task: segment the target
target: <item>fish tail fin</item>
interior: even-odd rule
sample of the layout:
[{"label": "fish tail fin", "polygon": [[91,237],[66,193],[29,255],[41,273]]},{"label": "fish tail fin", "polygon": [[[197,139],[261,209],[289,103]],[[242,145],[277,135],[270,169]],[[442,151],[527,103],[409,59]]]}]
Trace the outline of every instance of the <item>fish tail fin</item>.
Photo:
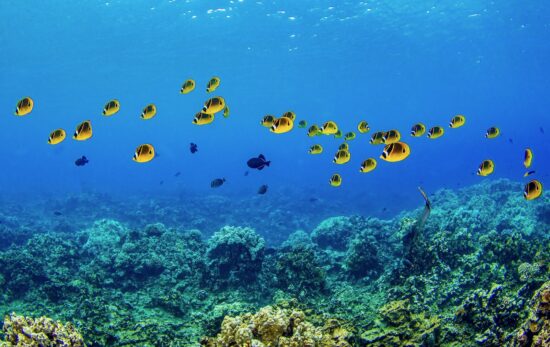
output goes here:
[{"label": "fish tail fin", "polygon": [[266,160],[265,165],[269,167],[271,162],[272,161],[267,161]]}]

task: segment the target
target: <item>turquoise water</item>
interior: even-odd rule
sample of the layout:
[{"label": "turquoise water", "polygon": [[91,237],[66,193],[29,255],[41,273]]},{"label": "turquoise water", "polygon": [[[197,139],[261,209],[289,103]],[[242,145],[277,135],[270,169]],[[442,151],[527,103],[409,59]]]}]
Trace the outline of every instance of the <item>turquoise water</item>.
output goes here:
[{"label": "turquoise water", "polygon": [[[550,131],[550,9],[544,1],[273,1],[46,1],[1,1],[0,6],[0,127],[3,135],[0,234],[0,285],[7,294],[0,298],[0,313],[16,312],[28,315],[49,315],[79,325],[90,345],[138,345],[147,343],[102,340],[89,329],[91,316],[71,314],[74,293],[69,291],[52,304],[41,296],[50,281],[93,283],[83,275],[91,262],[107,273],[121,269],[100,264],[89,254],[80,254],[66,277],[15,281],[14,274],[24,270],[8,261],[31,252],[28,239],[59,236],[73,241],[71,254],[83,250],[90,235],[111,230],[98,221],[109,218],[124,227],[115,233],[125,240],[151,223],[161,223],[180,232],[198,229],[204,244],[183,244],[201,257],[213,246],[211,236],[227,225],[253,228],[265,241],[266,257],[284,264],[281,245],[298,229],[310,234],[329,217],[358,215],[371,222],[352,220],[348,231],[325,244],[314,237],[308,242],[318,259],[333,259],[319,264],[327,274],[329,292],[335,293],[334,285],[357,286],[350,292],[399,299],[400,295],[391,296],[389,273],[401,260],[404,217],[414,220],[424,203],[416,188],[421,185],[431,198],[438,191],[431,224],[427,221],[427,243],[433,247],[443,232],[468,231],[477,253],[484,249],[479,235],[495,230],[501,238],[519,232],[525,240],[541,242],[523,257],[507,256],[488,262],[515,272],[520,263],[547,262],[548,194],[534,201],[523,200],[523,186],[532,178],[549,185]],[[215,302],[243,304],[221,312],[239,314],[276,302],[264,272],[275,271],[267,260],[255,284],[262,299],[246,297],[244,287],[205,286],[216,262],[210,259],[191,272],[210,274],[182,292],[208,291]],[[352,245],[365,228],[372,230],[381,257],[378,274],[349,280],[343,253],[354,254]],[[357,139],[349,141],[351,161],[343,166],[331,162],[342,140],[329,136],[310,137],[296,124],[302,119],[313,125],[333,120],[343,132],[356,131]],[[398,129],[412,153],[402,162],[390,163],[379,158],[384,146],[368,144],[373,132]],[[332,310],[320,303],[331,295],[293,292],[297,284],[282,284],[280,272],[277,290],[296,297],[318,313],[353,321],[354,314]],[[195,320],[190,313],[176,314],[159,303],[125,298],[148,312],[136,318],[182,323]],[[158,297],[173,289],[175,282],[143,283],[131,276],[134,285],[88,284],[101,292],[113,287],[123,297],[139,286],[148,297]],[[198,126],[191,122],[208,98],[222,95],[230,109],[229,118],[217,113],[214,123]],[[177,345],[193,345],[201,335],[215,336],[224,315],[186,332],[169,337]],[[278,117],[290,109],[298,115],[292,131],[275,135],[259,123],[267,113]],[[410,127],[417,122],[446,129],[443,138],[410,137]],[[153,143],[157,156],[148,164],[131,161],[138,144]],[[355,334],[372,328],[374,312],[385,303],[382,299],[375,304],[360,303],[367,312]],[[91,119],[94,137],[84,142],[71,139],[77,124]],[[510,295],[524,283],[501,274],[487,279],[483,284],[502,283]],[[21,118],[13,114],[18,101],[27,95],[35,102],[31,113]],[[521,319],[526,313],[528,300],[548,276],[547,270],[525,290]],[[148,257],[156,234],[148,235],[131,257]],[[485,178],[475,174],[481,162],[487,158],[495,162],[495,173]],[[246,161],[263,153],[271,165],[260,171],[249,168]],[[68,139],[55,146],[46,143],[51,130],[65,128]],[[524,149],[532,148],[534,175],[524,179]],[[103,106],[111,99],[119,99],[121,110],[111,118],[102,115]],[[360,163],[371,156],[379,162],[373,173],[359,173]],[[152,120],[139,119],[144,106],[153,102],[159,111]],[[466,289],[446,313],[430,312],[441,318],[458,308],[470,294]],[[196,90],[183,96],[179,91],[186,78],[196,80]],[[448,123],[457,113],[466,116],[465,126],[450,130]],[[220,76],[221,84],[214,93],[206,93],[206,84],[212,76]],[[499,126],[500,136],[492,140],[484,138],[487,128]],[[343,177],[341,187],[331,187],[328,179],[337,172]],[[371,131],[360,135],[356,126],[363,119],[369,123]],[[315,156],[308,154],[309,147],[321,143],[324,153]],[[212,311],[212,302],[194,305],[195,312]],[[435,303],[414,301],[414,312]],[[221,188],[211,188],[212,179],[226,178]],[[439,216],[457,212],[454,225]],[[84,167],[74,164],[83,154],[90,160]],[[429,285],[447,293],[452,291],[433,281]],[[507,212],[497,221],[495,204]],[[27,296],[10,296],[22,285]],[[343,248],[329,246],[339,238],[345,240]],[[269,185],[266,195],[256,193],[263,184]],[[189,152],[190,142],[198,144],[198,153]],[[376,217],[384,227],[369,226]],[[482,328],[468,330],[473,337]],[[152,345],[168,345],[164,342],[148,342]],[[59,250],[60,260],[69,257]]]}]

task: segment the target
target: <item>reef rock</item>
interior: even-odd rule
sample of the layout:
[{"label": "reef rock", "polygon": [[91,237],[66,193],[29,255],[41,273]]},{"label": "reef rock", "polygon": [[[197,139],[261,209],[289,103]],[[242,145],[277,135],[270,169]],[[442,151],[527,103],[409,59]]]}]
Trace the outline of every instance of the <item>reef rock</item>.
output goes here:
[{"label": "reef rock", "polygon": [[543,284],[539,290],[534,295],[531,301],[531,306],[532,308],[529,317],[523,325],[511,346],[530,347],[539,347],[550,346],[550,281]]},{"label": "reef rock", "polygon": [[221,286],[232,285],[241,285],[254,282],[261,269],[264,256],[265,243],[264,239],[260,236],[251,228],[246,228],[226,226],[214,234],[208,242],[207,257],[207,264],[211,272],[210,276],[213,281]]},{"label": "reef rock", "polygon": [[331,319],[327,320],[323,327],[317,327],[311,323],[303,310],[266,306],[254,315],[249,313],[234,317],[226,316],[223,321],[220,333],[215,337],[204,337],[201,342],[201,346],[214,347],[239,346],[248,347],[293,347],[297,346],[320,347],[346,347],[351,346],[350,341],[352,336],[337,320]]},{"label": "reef rock", "polygon": [[378,327],[364,332],[361,336],[361,341],[368,346],[378,347],[403,346],[435,346],[439,344],[440,320],[438,317],[423,313],[418,314],[411,312],[408,300],[398,300],[389,302],[380,308],[379,313],[383,321],[378,322]]},{"label": "reef rock", "polygon": [[340,251],[345,251],[350,238],[354,235],[356,227],[353,222],[351,217],[338,216],[340,217],[335,217],[329,218],[321,222],[312,232],[312,240],[316,243],[323,249],[332,249]]},{"label": "reef rock", "polygon": [[56,346],[69,347],[84,347],[86,346],[81,335],[71,323],[64,324],[46,317],[33,318],[20,316],[14,313],[5,317],[3,329],[5,336],[4,342],[0,342],[0,346],[5,347],[17,346],[26,347],[52,347]]}]

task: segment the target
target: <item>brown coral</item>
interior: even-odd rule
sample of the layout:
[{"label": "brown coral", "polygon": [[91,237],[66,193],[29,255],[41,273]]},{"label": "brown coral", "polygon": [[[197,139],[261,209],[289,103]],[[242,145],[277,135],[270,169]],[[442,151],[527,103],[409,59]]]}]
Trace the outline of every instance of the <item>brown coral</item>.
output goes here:
[{"label": "brown coral", "polygon": [[5,342],[0,343],[0,345],[8,347],[16,346],[27,347],[51,347],[55,346],[70,347],[84,347],[86,346],[81,335],[71,323],[64,324],[46,317],[33,318],[20,316],[14,313],[5,317],[3,329],[5,336]]},{"label": "brown coral", "polygon": [[516,336],[513,346],[530,347],[537,347],[550,346],[550,281],[543,284],[539,290],[535,293],[531,302],[532,308],[529,317]]},{"label": "brown coral", "polygon": [[331,319],[327,320],[322,328],[314,326],[303,311],[296,309],[266,306],[254,314],[245,314],[235,317],[226,316],[223,321],[220,333],[215,337],[203,338],[201,342],[202,346],[215,347],[238,346],[250,347],[252,346],[259,347],[350,347],[349,341],[353,336],[337,320]]},{"label": "brown coral", "polygon": [[410,311],[408,300],[400,300],[398,301],[391,301],[380,308],[379,312],[382,318],[382,322],[378,322],[380,326],[364,332],[361,336],[362,342],[374,347],[404,346],[433,345],[438,343],[437,338],[440,325],[440,321],[438,317],[429,315],[424,313],[420,314],[415,314]]}]

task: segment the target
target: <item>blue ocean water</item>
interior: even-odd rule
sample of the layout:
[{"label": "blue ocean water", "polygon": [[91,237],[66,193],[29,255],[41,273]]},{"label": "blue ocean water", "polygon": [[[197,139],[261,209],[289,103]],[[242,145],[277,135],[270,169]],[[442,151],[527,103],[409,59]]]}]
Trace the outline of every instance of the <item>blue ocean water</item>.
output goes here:
[{"label": "blue ocean water", "polygon": [[[339,213],[380,214],[382,209],[392,214],[419,205],[418,184],[431,193],[440,188],[454,188],[503,177],[523,181],[523,151],[528,146],[536,153],[533,168],[544,185],[549,173],[550,100],[548,96],[550,63],[550,10],[544,1],[288,1],[126,1],[48,2],[4,0],[0,4],[0,108],[3,139],[1,189],[3,195],[27,200],[44,193],[49,196],[98,192],[119,196],[219,195],[243,198],[254,197],[259,186],[266,183],[270,189],[263,199],[284,195],[307,203],[311,197],[337,203]],[[355,130],[359,120],[368,120],[372,131],[350,142],[351,162],[344,166],[331,163],[340,140],[328,137],[308,138],[302,128],[277,136],[259,125],[264,114],[279,115],[290,109],[310,124],[333,120],[345,131]],[[358,173],[360,163],[368,157],[378,158],[383,148],[367,143],[373,131],[398,129],[412,149],[409,159],[398,163],[379,162],[377,170],[367,174]],[[211,76],[220,76],[221,84],[214,94],[224,96],[232,112],[228,119],[218,116],[211,125],[197,126],[190,122],[209,96],[204,89]],[[410,127],[417,122],[445,126],[446,134],[438,140],[409,137]],[[153,143],[160,157],[144,165],[131,161],[135,148],[141,143]],[[89,118],[95,131],[92,140],[77,142],[69,138],[77,124]],[[22,118],[13,115],[17,100],[30,95],[36,103],[32,113]],[[248,169],[245,161],[262,153],[273,163],[262,172]],[[487,179],[474,175],[483,159],[494,159],[496,172]],[[113,97],[121,101],[121,111],[111,118],[100,115],[104,104]],[[55,147],[46,143],[50,131],[64,127],[69,137]],[[144,122],[138,117],[147,103],[156,103],[158,111],[156,118]],[[182,83],[190,77],[197,81],[197,89],[188,95],[178,94]],[[448,122],[456,114],[464,114],[468,122],[460,129],[448,129]],[[502,135],[493,141],[483,137],[489,126],[499,126]],[[343,185],[336,189],[327,183],[333,172],[342,174]],[[322,156],[307,155],[308,148],[318,142],[326,148]],[[226,184],[215,190],[209,187],[212,179],[226,177]],[[85,154],[91,162],[85,167],[74,166],[74,160]],[[199,153],[192,155],[188,148],[190,142],[198,143]],[[292,209],[299,216],[300,208]]]}]

